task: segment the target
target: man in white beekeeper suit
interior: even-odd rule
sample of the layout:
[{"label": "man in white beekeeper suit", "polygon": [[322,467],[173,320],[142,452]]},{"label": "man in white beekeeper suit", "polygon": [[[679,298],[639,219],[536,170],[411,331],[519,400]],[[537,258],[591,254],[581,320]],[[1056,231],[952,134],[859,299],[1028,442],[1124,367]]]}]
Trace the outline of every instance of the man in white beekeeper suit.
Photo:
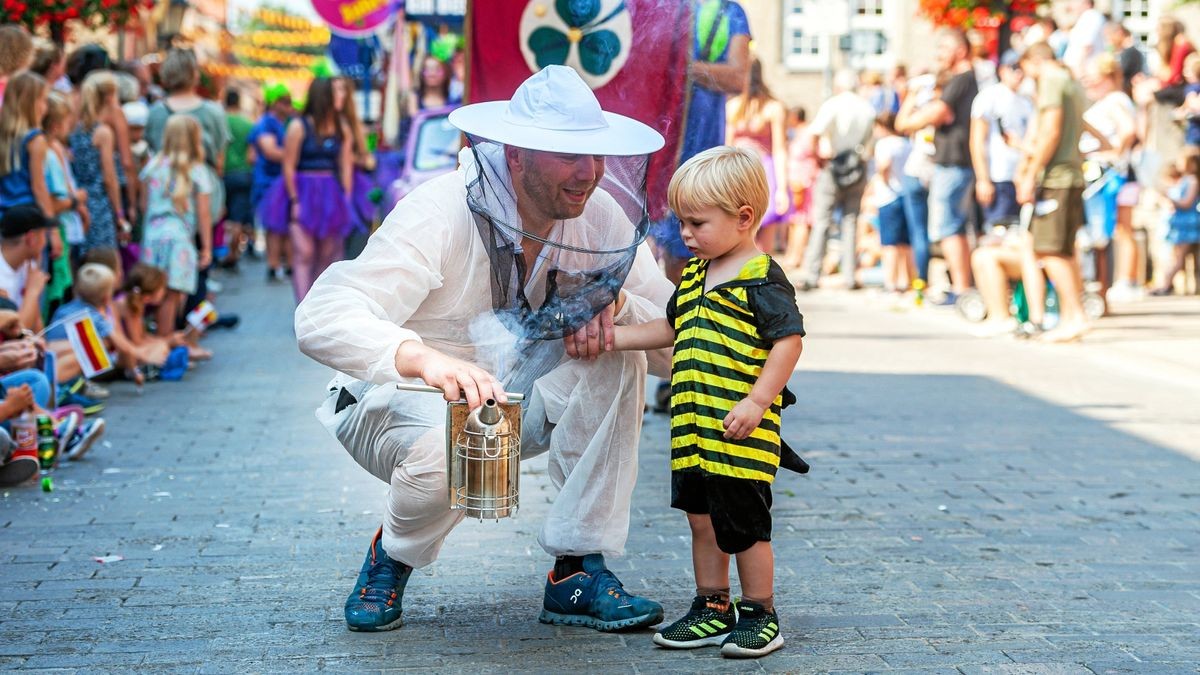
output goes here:
[{"label": "man in white beekeeper suit", "polygon": [[428,182],[399,202],[358,258],[332,265],[296,309],[295,329],[302,352],[339,372],[317,416],[362,467],[390,485],[386,514],[344,608],[350,630],[389,630],[400,626],[402,595],[413,568],[430,564],[464,512],[449,509],[444,402],[435,395],[396,389],[397,382],[425,383],[442,390],[447,401],[465,398],[472,410],[488,399],[506,402],[505,389],[525,394],[522,434],[523,457],[549,452],[549,474],[559,492],[540,531],[539,544],[556,559],[546,585],[541,622],[618,630],[654,625],[664,616],[659,603],[628,594],[606,565],[604,555],[620,555],[627,537],[648,362],[657,374],[669,373],[669,353],[611,352],[611,327],[662,318],[673,287],[660,272],[645,242],[644,170],[650,154],[663,146],[661,135],[635,120],[603,111],[589,88],[571,68],[552,65],[528,78],[509,101],[474,104],[454,111],[449,121],[469,136],[473,146],[460,152],[460,170]]}]

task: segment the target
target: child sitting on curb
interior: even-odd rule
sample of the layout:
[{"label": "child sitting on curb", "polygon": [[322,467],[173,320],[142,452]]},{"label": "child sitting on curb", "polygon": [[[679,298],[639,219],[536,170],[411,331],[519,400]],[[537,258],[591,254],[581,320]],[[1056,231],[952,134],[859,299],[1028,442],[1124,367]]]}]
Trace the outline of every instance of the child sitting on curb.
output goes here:
[{"label": "child sitting on curb", "polygon": [[163,338],[146,330],[145,317],[147,306],[156,306],[163,301],[167,290],[167,275],[163,270],[144,263],[137,263],[131,269],[125,281],[122,291],[115,299],[114,305],[119,324],[127,337],[149,365],[165,379],[180,379],[189,361],[188,353],[189,349],[183,332],[178,331],[169,338]]},{"label": "child sitting on curb", "polygon": [[56,352],[71,351],[67,333],[67,325],[74,316],[86,315],[91,318],[98,336],[104,343],[105,347],[116,354],[116,366],[135,371],[135,380],[140,385],[143,380],[136,370],[140,363],[140,355],[135,347],[115,331],[110,313],[115,286],[116,277],[112,270],[102,264],[88,263],[77,269],[73,300],[62,305],[57,309],[45,334],[46,340]]}]

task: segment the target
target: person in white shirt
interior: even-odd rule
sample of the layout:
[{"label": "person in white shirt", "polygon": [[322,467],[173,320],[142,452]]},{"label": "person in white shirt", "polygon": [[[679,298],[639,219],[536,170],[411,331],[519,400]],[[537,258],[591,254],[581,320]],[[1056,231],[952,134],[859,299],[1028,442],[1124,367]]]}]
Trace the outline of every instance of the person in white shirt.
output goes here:
[{"label": "person in white shirt", "polygon": [[1033,102],[1019,92],[1023,77],[1017,62],[1020,56],[1014,52],[1007,52],[1002,60],[998,72],[1000,81],[982,89],[971,105],[970,148],[975,179],[975,192],[977,201],[984,210],[984,224],[989,226],[1016,221],[1018,211],[1013,180],[1021,158],[1020,147],[1034,112]]},{"label": "person in white shirt", "polygon": [[[970,149],[975,178],[976,201],[982,207],[985,228],[977,246],[971,255],[972,270],[977,287],[987,310],[986,321],[972,331],[979,337],[988,337],[1013,333],[1018,328],[1009,311],[1009,282],[1029,276],[1029,283],[1040,288],[1043,284],[1041,271],[1036,267],[1031,240],[1028,235],[1011,226],[1017,222],[1019,213],[1014,178],[1021,159],[1021,148],[1034,114],[1034,103],[1020,91],[1024,80],[1017,52],[1010,51],[1003,56],[998,70],[999,82],[981,90],[971,105]],[[1031,315],[1040,323],[1041,307],[1031,309]]]},{"label": "person in white shirt", "polygon": [[[1101,284],[1100,292],[1107,296],[1113,290],[1113,300],[1125,301],[1139,299],[1143,292],[1137,283],[1138,251],[1133,238],[1133,210],[1140,200],[1140,188],[1132,169],[1133,149],[1137,139],[1137,106],[1122,87],[1124,77],[1117,56],[1105,53],[1092,62],[1083,81],[1087,95],[1094,102],[1084,113],[1084,120],[1091,130],[1082,133],[1079,148],[1084,157],[1104,171],[1105,187],[1088,202],[1087,217],[1090,242],[1100,253],[1094,257],[1096,267],[1095,277]],[[1113,257],[1115,265],[1111,290],[1106,285],[1109,277],[1107,247],[1110,240],[1117,242]]]},{"label": "person in white shirt", "polygon": [[867,186],[878,212],[879,230],[885,291],[889,293],[903,293],[915,277],[915,264],[913,260],[905,209],[902,197],[904,168],[912,148],[911,143],[907,137],[899,135],[895,129],[895,115],[889,111],[877,116],[874,155],[875,174]]},{"label": "person in white shirt", "polygon": [[[549,474],[557,492],[538,541],[557,560],[547,581],[541,621],[611,630],[651,625],[663,619],[661,604],[626,593],[602,557],[622,553],[627,535],[648,367],[666,376],[671,352],[612,352],[612,326],[662,319],[674,288],[662,275],[646,242],[644,194],[623,193],[622,170],[663,146],[659,133],[629,118],[602,111],[593,93],[573,69],[552,65],[530,77],[508,101],[481,103],[455,110],[449,121],[472,138],[472,146],[460,152],[460,170],[428,182],[400,201],[357,259],[336,263],[320,276],[296,310],[295,329],[301,352],[338,371],[316,416],[360,465],[390,485],[383,526],[373,539],[355,589],[345,603],[345,617],[350,630],[388,630],[400,626],[402,594],[413,568],[429,565],[465,512],[450,510],[444,403],[434,395],[396,390],[397,383],[420,381],[443,390],[446,401],[464,398],[473,410],[486,400],[506,401],[505,389],[523,393],[522,459],[549,452]],[[584,306],[582,321],[561,330],[564,339],[531,339],[520,344],[534,351],[515,353],[513,332],[540,321],[560,321],[573,306],[552,304],[563,296]],[[570,274],[572,259],[591,255],[628,271],[596,268],[591,275]],[[570,297],[569,286],[581,281],[611,304],[597,306],[590,295]],[[639,200],[640,213],[628,208],[630,195]]]},{"label": "person in white shirt", "polygon": [[812,138],[813,152],[823,166],[813,189],[813,224],[805,252],[802,278],[797,287],[801,290],[809,290],[817,286],[835,211],[840,211],[841,273],[848,288],[856,288],[856,224],[866,180],[866,146],[873,130],[875,111],[870,103],[856,92],[859,78],[853,70],[841,70],[834,77],[834,96],[823,103],[808,130]]},{"label": "person in white shirt", "polygon": [[23,327],[33,331],[39,330],[42,324],[40,298],[49,277],[37,264],[47,244],[47,230],[54,226],[54,222],[44,216],[36,206],[21,205],[7,209],[0,219],[0,290],[17,308]]},{"label": "person in white shirt", "polygon": [[1107,41],[1104,34],[1104,29],[1107,22],[1105,15],[1095,8],[1094,0],[1071,0],[1072,12],[1076,18],[1068,34],[1066,48],[1062,56],[1062,61],[1076,78],[1083,78],[1092,61],[1098,56],[1107,52]]}]

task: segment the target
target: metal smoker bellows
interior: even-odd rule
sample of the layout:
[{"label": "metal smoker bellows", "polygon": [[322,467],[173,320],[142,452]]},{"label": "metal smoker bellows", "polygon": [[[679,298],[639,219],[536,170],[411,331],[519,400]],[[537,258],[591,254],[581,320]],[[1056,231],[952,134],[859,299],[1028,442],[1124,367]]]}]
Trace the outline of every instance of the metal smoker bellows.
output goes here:
[{"label": "metal smoker bellows", "polygon": [[[476,411],[469,411],[465,400],[448,403],[446,429],[448,486],[451,510],[463,510],[471,518],[498,520],[515,515],[519,502],[519,466],[521,447],[521,394],[507,393],[508,403],[501,404],[489,399]],[[440,390],[426,386],[401,384],[398,389],[441,394]]]}]

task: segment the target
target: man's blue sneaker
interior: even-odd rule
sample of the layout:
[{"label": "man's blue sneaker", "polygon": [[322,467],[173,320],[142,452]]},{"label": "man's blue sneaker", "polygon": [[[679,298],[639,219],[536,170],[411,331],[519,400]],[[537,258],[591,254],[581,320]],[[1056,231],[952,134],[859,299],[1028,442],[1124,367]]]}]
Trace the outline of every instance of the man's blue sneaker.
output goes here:
[{"label": "man's blue sneaker", "polygon": [[350,630],[369,632],[391,630],[402,626],[401,604],[405,587],[413,568],[388,557],[382,546],[382,527],[373,538],[355,587],[345,602],[345,619]]},{"label": "man's blue sneaker", "polygon": [[544,608],[539,618],[542,623],[561,625],[590,627],[602,631],[619,631],[651,626],[662,621],[664,614],[663,608],[659,603],[627,593],[615,575],[607,569],[602,554],[592,554],[583,557],[583,570],[556,582],[552,571],[548,576],[544,597]]}]

